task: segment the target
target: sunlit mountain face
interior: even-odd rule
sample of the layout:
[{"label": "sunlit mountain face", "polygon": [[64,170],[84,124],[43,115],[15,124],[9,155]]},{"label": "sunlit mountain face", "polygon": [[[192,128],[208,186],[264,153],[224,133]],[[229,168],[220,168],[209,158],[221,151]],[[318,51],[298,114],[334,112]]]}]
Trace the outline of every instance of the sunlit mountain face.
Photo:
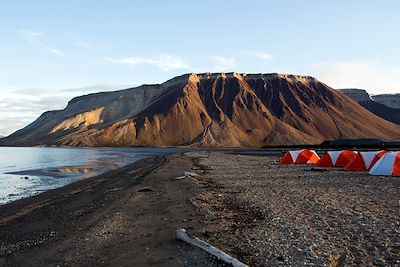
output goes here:
[{"label": "sunlit mountain face", "polygon": [[45,112],[34,122],[1,141],[2,145],[113,146],[140,146],[144,145],[159,146],[242,147],[258,147],[266,145],[317,144],[327,139],[352,138],[377,138],[385,140],[398,140],[400,136],[400,127],[373,114],[343,94],[312,77],[305,76],[278,74],[211,73],[197,74],[193,73],[176,77],[161,84],[146,85],[124,90],[86,95],[72,99],[64,110]]}]

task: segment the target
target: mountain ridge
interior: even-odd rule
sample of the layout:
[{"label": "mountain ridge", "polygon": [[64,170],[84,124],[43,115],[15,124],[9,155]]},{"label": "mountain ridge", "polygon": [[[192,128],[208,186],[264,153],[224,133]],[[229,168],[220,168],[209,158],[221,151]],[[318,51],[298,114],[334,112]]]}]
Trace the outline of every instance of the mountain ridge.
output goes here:
[{"label": "mountain ridge", "polygon": [[[1,140],[0,145],[47,145],[70,146],[140,146],[144,145],[161,146],[189,146],[212,147],[228,146],[239,147],[258,147],[271,144],[316,144],[328,139],[349,138],[379,138],[385,140],[400,139],[400,126],[388,122],[372,114],[352,100],[311,76],[272,73],[268,74],[250,74],[232,72],[228,73],[190,73],[175,77],[161,84],[144,85],[117,91],[96,93],[72,98],[64,110],[46,112],[28,126]],[[358,120],[364,117],[369,119],[369,126]]]},{"label": "mountain ridge", "polygon": [[371,98],[375,101],[381,104],[385,105],[394,109],[400,109],[400,94],[380,94],[378,95],[372,95]]},{"label": "mountain ridge", "polygon": [[343,93],[351,98],[357,102],[365,108],[376,115],[381,117],[396,124],[400,125],[400,108],[397,109],[387,105],[384,101],[382,102],[376,101],[376,96],[372,96],[368,94],[366,90],[362,89],[338,89]]}]

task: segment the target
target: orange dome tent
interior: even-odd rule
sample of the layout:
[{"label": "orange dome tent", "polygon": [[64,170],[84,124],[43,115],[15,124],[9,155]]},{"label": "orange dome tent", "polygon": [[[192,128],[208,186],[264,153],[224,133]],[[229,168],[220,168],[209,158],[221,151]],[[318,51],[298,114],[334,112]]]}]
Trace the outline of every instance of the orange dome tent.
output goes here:
[{"label": "orange dome tent", "polygon": [[381,151],[377,151],[359,152],[351,162],[345,166],[344,170],[359,171],[366,171],[371,169],[374,165],[386,152],[387,151],[382,150]]},{"label": "orange dome tent", "polygon": [[313,150],[304,149],[302,150],[288,151],[282,158],[280,161],[280,165],[291,164],[314,164],[318,162],[320,158],[317,153]]},{"label": "orange dome tent", "polygon": [[318,160],[317,166],[320,167],[342,167],[346,166],[349,162],[353,160],[357,154],[358,153],[353,151],[347,150],[344,150],[340,151],[327,151],[319,161]]},{"label": "orange dome tent", "polygon": [[371,169],[368,173],[372,175],[393,176],[400,176],[400,152],[388,152],[381,157]]}]

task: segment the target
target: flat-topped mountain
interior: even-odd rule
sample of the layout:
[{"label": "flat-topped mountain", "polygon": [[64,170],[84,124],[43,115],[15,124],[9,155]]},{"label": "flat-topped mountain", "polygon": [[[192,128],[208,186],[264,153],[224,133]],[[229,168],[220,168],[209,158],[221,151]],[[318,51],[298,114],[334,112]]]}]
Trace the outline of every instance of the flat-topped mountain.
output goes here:
[{"label": "flat-topped mountain", "polygon": [[[394,108],[386,103],[392,103],[392,106],[395,106],[396,101],[393,99],[391,100],[392,102],[389,101],[391,98],[386,102],[384,101],[385,97],[380,98],[380,96],[394,96],[392,95],[380,95],[370,96],[365,90],[361,89],[340,89],[340,91],[354,100],[371,112],[378,116],[379,116],[387,120],[400,125],[400,108]],[[382,102],[377,101],[375,100],[379,98]]]},{"label": "flat-topped mountain", "polygon": [[379,95],[375,95],[371,96],[372,99],[377,102],[385,105],[392,108],[396,109],[400,109],[400,94],[383,94]]},{"label": "flat-topped mountain", "polygon": [[72,99],[64,110],[46,112],[28,126],[1,140],[0,144],[5,145],[30,146],[35,145],[80,146],[173,146],[184,145],[208,147],[230,146],[235,147],[258,147],[266,145],[316,144],[328,139],[349,138],[377,138],[385,140],[400,140],[400,127],[373,114],[346,96],[312,77],[280,74],[194,73],[176,77],[162,84],[146,85],[120,91],[91,94]]}]

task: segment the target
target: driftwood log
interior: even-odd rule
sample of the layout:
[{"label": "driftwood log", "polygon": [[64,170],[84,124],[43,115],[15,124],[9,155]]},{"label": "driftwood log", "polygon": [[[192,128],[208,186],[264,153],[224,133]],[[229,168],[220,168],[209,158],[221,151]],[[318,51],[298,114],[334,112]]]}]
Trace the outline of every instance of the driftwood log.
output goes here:
[{"label": "driftwood log", "polygon": [[241,262],[222,251],[217,248],[198,238],[193,236],[189,235],[185,229],[177,229],[176,232],[176,237],[181,240],[189,244],[200,248],[211,254],[226,263],[230,264],[234,267],[248,267],[248,265],[244,264]]},{"label": "driftwood log", "polygon": [[185,179],[183,178],[189,178],[193,180],[197,180],[193,177],[199,176],[199,175],[193,172],[189,172],[185,171],[183,176],[176,177],[172,179],[173,181]]}]

